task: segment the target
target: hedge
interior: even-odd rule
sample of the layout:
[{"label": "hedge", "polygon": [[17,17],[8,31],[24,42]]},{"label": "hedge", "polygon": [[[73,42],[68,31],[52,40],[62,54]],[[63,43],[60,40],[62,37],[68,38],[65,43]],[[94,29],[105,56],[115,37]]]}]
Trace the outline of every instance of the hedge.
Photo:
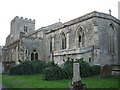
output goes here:
[{"label": "hedge", "polygon": [[10,67],[9,74],[12,75],[28,75],[39,74],[43,72],[43,68],[44,70],[47,66],[45,62],[38,60],[32,61],[27,60],[23,61],[19,64],[15,66],[14,65],[11,69]]},{"label": "hedge", "polygon": [[100,66],[95,65],[91,66],[86,62],[82,59],[77,59],[75,60],[68,58],[64,63],[63,67],[60,67],[52,61],[51,61],[47,63],[44,62],[39,60],[32,61],[28,61],[30,60],[23,61],[19,64],[10,68],[9,73],[11,75],[26,75],[41,74],[41,73],[44,74],[44,79],[47,80],[52,80],[67,79],[72,79],[73,75],[73,63],[79,63],[80,65],[80,76],[83,77],[87,77],[92,75],[99,74],[100,72]]},{"label": "hedge", "polygon": [[98,74],[100,74],[101,67],[97,65],[93,65],[92,67],[91,65],[92,73],[93,75]]},{"label": "hedge", "polygon": [[53,66],[55,67],[49,67],[44,70],[44,79],[47,80],[54,80],[65,79],[66,77],[66,75],[64,71],[58,66]]}]

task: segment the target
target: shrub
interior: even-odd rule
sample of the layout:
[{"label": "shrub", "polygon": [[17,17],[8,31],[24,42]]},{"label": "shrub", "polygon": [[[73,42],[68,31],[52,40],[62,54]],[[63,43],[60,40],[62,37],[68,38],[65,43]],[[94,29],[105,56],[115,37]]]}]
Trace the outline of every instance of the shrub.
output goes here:
[{"label": "shrub", "polygon": [[32,62],[27,60],[21,63],[22,70],[21,71],[23,75],[30,75],[34,74],[33,67],[32,66]]},{"label": "shrub", "polygon": [[9,74],[12,75],[30,75],[34,74],[32,67],[32,65],[31,61],[25,60],[27,61],[23,61],[19,64],[11,68],[10,69]]},{"label": "shrub", "polygon": [[44,79],[47,80],[54,80],[65,79],[66,77],[66,75],[64,71],[58,66],[53,66],[55,67],[49,67],[44,70]]},{"label": "shrub", "polygon": [[54,63],[54,61],[51,61],[46,64],[45,62],[39,60],[31,61],[27,60],[25,61],[21,61],[20,64],[17,65],[10,68],[9,73],[11,75],[27,75],[38,74],[42,73],[45,74],[45,80],[51,80],[66,79],[71,79],[73,76],[73,63],[79,63],[80,65],[80,76],[83,77],[87,77],[91,75],[99,74],[100,72],[100,66],[97,65],[91,66],[86,62],[82,60],[84,59],[76,59],[76,61],[75,61],[72,59],[68,58],[66,62],[65,60],[63,67],[61,68]]},{"label": "shrub", "polygon": [[64,62],[63,68],[62,68],[65,73],[67,78],[65,79],[71,79],[73,76],[73,59],[68,58],[67,61]]},{"label": "shrub", "polygon": [[67,65],[63,67],[63,68],[64,73],[65,71],[66,79],[71,79],[73,76],[73,69],[72,65]]},{"label": "shrub", "polygon": [[53,67],[58,65],[53,62],[55,61],[50,61],[47,63],[47,67]]},{"label": "shrub", "polygon": [[47,65],[44,61],[36,60],[34,61],[32,61],[32,68],[34,73],[37,74],[43,73],[43,68],[44,70],[47,66]]},{"label": "shrub", "polygon": [[46,68],[46,66],[45,62],[38,60],[32,61],[26,60],[24,61],[23,61],[19,64],[11,68],[10,67],[9,74],[12,75],[31,75],[41,73],[44,71],[42,70]]},{"label": "shrub", "polygon": [[17,70],[17,66],[12,66],[9,71],[9,74],[12,75],[20,75],[20,73],[18,69]]},{"label": "shrub", "polygon": [[68,58],[64,63],[63,67],[62,68],[58,67],[55,63],[54,65],[54,62],[49,62],[48,64],[48,68],[46,68],[44,72],[45,76],[45,80],[51,80],[66,79],[71,79],[73,76],[73,63],[79,63],[80,64],[80,68],[79,66],[80,70],[80,76],[83,77],[87,77],[92,75],[97,74],[100,72],[100,66],[94,65],[95,66],[90,66],[89,63],[85,62],[82,57],[82,59],[76,59],[76,61],[75,61],[72,59]]},{"label": "shrub", "polygon": [[83,61],[83,58],[79,59],[75,59],[77,60],[75,61],[72,59],[68,58],[67,62],[66,60],[63,67],[64,72],[65,71],[67,78],[72,78],[73,76],[73,63],[79,63],[80,65],[79,69],[80,67],[80,76],[83,77],[87,77],[91,75],[92,75],[92,71],[91,67],[87,62]]},{"label": "shrub", "polygon": [[101,67],[97,65],[93,65],[92,67],[91,65],[92,73],[93,75],[98,74],[100,74]]},{"label": "shrub", "polygon": [[80,64],[80,73],[81,77],[87,77],[92,75],[92,71],[91,67],[87,62],[83,61],[83,57],[82,59],[79,59],[74,62],[76,62]]}]

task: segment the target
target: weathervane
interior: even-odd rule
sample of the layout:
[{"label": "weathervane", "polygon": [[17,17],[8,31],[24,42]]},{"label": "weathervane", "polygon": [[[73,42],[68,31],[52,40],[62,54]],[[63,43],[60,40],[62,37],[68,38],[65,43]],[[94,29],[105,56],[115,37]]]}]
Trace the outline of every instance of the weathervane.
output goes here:
[{"label": "weathervane", "polygon": [[59,23],[61,19],[59,17]]},{"label": "weathervane", "polygon": [[111,11],[112,12],[110,8],[109,10],[109,14],[111,15]]}]

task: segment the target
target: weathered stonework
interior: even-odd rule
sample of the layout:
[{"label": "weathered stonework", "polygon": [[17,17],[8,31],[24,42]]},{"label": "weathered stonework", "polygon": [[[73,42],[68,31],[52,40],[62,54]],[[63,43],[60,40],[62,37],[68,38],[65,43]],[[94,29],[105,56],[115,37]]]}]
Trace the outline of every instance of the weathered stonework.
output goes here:
[{"label": "weathered stonework", "polygon": [[2,58],[3,60],[2,53],[2,48],[4,47],[0,46],[0,63],[2,63]]},{"label": "weathered stonework", "polygon": [[30,20],[17,17],[14,18],[11,23],[11,30],[10,34],[6,39],[6,44],[4,48],[4,62],[9,61],[9,62],[14,61],[18,64],[18,60],[24,60],[29,59],[27,60],[38,59],[43,60],[47,62],[51,60],[53,60],[60,65],[65,62],[62,60],[68,57],[75,59],[78,58],[82,58],[86,61],[92,65],[100,65],[102,66],[108,64],[120,64],[120,21],[114,17],[108,14],[98,12],[94,11],[85,15],[67,22],[63,23],[59,22],[45,27],[43,27],[35,31],[35,20]]},{"label": "weathered stonework", "polygon": [[79,67],[79,63],[73,63],[73,82],[76,82],[81,80]]}]

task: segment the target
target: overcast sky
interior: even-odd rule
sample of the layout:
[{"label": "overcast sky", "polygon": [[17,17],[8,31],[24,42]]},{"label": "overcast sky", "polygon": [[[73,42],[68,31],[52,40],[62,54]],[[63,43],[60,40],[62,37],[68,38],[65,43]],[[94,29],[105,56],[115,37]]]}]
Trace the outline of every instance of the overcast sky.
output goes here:
[{"label": "overcast sky", "polygon": [[87,13],[89,13],[93,11],[97,11],[105,13],[109,13],[109,9],[111,9],[112,13],[113,16],[117,18],[118,18],[118,1],[120,0],[1,0],[0,3],[0,45],[4,45],[5,44],[5,40],[8,35],[9,35],[10,31],[10,23],[12,19],[16,16],[20,16],[28,18],[35,19],[36,21],[36,30],[41,27],[45,26],[58,22],[60,17],[62,23],[63,23],[70,20],[81,16]]}]

